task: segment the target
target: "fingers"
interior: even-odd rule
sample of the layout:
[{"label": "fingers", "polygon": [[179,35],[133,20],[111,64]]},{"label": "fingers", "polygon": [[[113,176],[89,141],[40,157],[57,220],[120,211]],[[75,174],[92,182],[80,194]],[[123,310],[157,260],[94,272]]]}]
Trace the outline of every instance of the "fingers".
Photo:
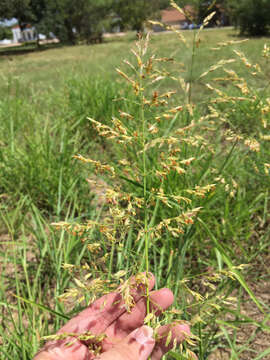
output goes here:
[{"label": "fingers", "polygon": [[[124,300],[119,292],[116,292],[105,295],[96,301],[91,305],[69,321],[64,327],[59,330],[59,333],[68,332],[82,333],[90,330],[93,334],[97,334],[104,333],[107,328],[117,319],[126,312],[126,308]],[[135,304],[145,295],[145,286],[140,284],[136,284],[135,279],[136,278],[132,278],[130,282],[131,288],[131,295]],[[153,289],[155,282],[154,275],[150,274],[149,283],[149,290]]]},{"label": "fingers", "polygon": [[[142,326],[147,312],[146,307],[145,285],[137,284],[134,277],[128,290],[132,297],[134,305],[130,313],[127,311],[125,303],[120,292],[111,293],[104,296],[96,301],[90,306],[68,322],[58,333],[79,333],[90,332],[97,335],[106,333],[107,337],[102,344],[102,350],[105,351],[98,359],[104,360],[115,359],[115,360],[134,359],[145,360],[152,352],[151,359],[158,360],[176,344],[181,343],[190,332],[189,326],[185,324],[176,324],[163,326],[158,330],[159,338],[156,343],[156,347],[152,335],[152,330],[146,326]],[[49,341],[35,359],[46,360],[66,360],[73,359],[72,354],[76,353],[81,360],[89,360],[94,358],[94,354],[90,352],[87,347],[87,342],[83,341],[74,340],[71,346],[66,346],[70,339]],[[150,299],[151,309],[157,316],[170,306],[173,302],[173,293],[168,289],[163,289],[150,292]],[[149,282],[149,291],[154,287],[155,279],[152,273]]]},{"label": "fingers", "polygon": [[151,360],[160,360],[162,356],[172,349],[174,345],[178,345],[185,340],[185,338],[191,335],[190,329],[188,325],[183,323],[181,324],[174,323],[176,324],[171,324],[163,326],[158,329],[158,338],[156,341],[156,345],[151,356]]},{"label": "fingers", "polygon": [[190,327],[186,324],[174,324],[166,325],[158,329],[158,334],[156,343],[153,338],[153,330],[147,326],[143,326],[134,330],[125,338],[95,359],[102,360],[147,360],[151,354],[151,360],[160,360],[162,356],[172,349],[174,345],[179,345],[186,337],[190,335]]},{"label": "fingers", "polygon": [[108,351],[102,354],[96,359],[103,360],[147,360],[152,352],[155,345],[155,341],[153,338],[153,331],[150,327],[146,326],[142,326],[131,333],[119,343],[113,347]]},{"label": "fingers", "polygon": [[76,360],[74,359],[83,360],[90,360],[91,358],[88,348],[79,341],[72,338],[67,338],[66,340],[58,341],[54,341],[48,342],[34,358],[33,360]]},{"label": "fingers", "polygon": [[[106,339],[104,345],[107,349],[113,342],[118,340],[124,337],[129,333],[135,329],[143,325],[146,314],[147,313],[146,308],[147,308],[146,303],[147,302],[146,297],[142,297],[136,304],[129,314],[128,311],[122,315],[114,322],[107,328],[106,333],[108,339],[110,339],[110,344]],[[165,310],[173,303],[173,294],[170,290],[165,288],[157,291],[150,292],[150,298],[151,310],[158,316]]]},{"label": "fingers", "polygon": [[[143,325],[144,319],[147,313],[147,300],[145,296],[144,298],[140,299],[132,310],[131,313],[127,313],[123,314],[120,318],[116,320],[115,324],[116,328],[119,327],[123,330],[129,332],[142,325]],[[172,305],[174,297],[172,292],[168,289],[164,288],[157,291],[150,292],[150,311],[154,313],[158,316],[165,310]]]}]

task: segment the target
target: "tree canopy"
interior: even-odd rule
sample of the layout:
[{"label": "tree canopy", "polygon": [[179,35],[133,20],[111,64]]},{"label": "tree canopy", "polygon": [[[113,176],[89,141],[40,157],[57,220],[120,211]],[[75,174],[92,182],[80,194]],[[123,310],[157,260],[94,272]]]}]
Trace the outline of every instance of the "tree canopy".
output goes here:
[{"label": "tree canopy", "polygon": [[32,24],[40,31],[44,33],[52,32],[63,41],[74,43],[81,40],[91,41],[91,38],[100,36],[104,30],[108,29],[108,23],[120,20],[121,27],[125,29],[134,29],[138,31],[142,30],[143,24],[148,18],[157,14],[160,9],[168,6],[169,0],[76,0],[1,0],[0,19],[8,19],[15,17],[18,21],[19,25],[23,28],[24,24]]},{"label": "tree canopy", "polygon": [[[0,15],[0,19],[7,19],[16,18],[21,28],[29,24],[34,25],[38,33],[41,32],[47,34],[52,31],[60,40],[75,43],[82,40],[89,42],[93,39],[101,38],[103,31],[108,29],[111,23],[118,23],[122,29],[132,29],[137,31],[141,31],[146,20],[150,18],[157,18],[160,10],[169,6],[170,0],[54,0],[1,0]],[[216,15],[212,20],[212,25],[219,24],[226,24],[229,16],[234,20],[235,25],[240,28],[241,33],[247,33],[253,35],[264,35],[270,31],[270,0],[174,0],[181,6],[190,5],[194,7],[197,18],[193,20],[199,24],[211,11],[216,11]]]},{"label": "tree canopy", "polygon": [[47,0],[46,9],[46,13],[44,17],[43,22],[48,30],[54,33],[60,40],[75,43],[81,40],[91,41],[91,39],[100,36],[100,35],[108,22],[112,4],[112,0],[98,0],[94,1],[90,0],[77,0],[76,2],[73,0]]},{"label": "tree canopy", "polygon": [[230,13],[229,15],[229,10],[227,6],[227,0],[174,0],[178,5],[183,8],[188,5],[192,7],[194,11],[193,12],[191,20],[198,24],[201,24],[205,18],[213,12],[215,12],[215,14],[210,21],[208,26],[227,25],[229,21]]},{"label": "tree canopy", "polygon": [[[212,10],[217,12],[210,25],[220,22],[221,21],[226,24],[229,20],[234,23],[235,26],[239,28],[241,34],[254,35],[259,36],[268,34],[270,31],[270,0],[175,0],[180,6],[191,5],[196,9],[198,16],[197,22],[201,23],[203,18],[205,18]],[[222,13],[219,12],[222,8]],[[225,18],[222,18],[225,14]]]},{"label": "tree canopy", "polygon": [[7,39],[12,39],[12,33],[10,29],[11,28],[5,27],[0,25],[0,40]]},{"label": "tree canopy", "polygon": [[16,18],[20,27],[21,27],[22,31],[26,25],[30,24],[36,27],[37,33],[41,32],[41,30],[44,30],[44,27],[42,28],[44,17],[46,13],[46,8],[47,0],[2,0],[0,11],[0,19],[7,19]]},{"label": "tree canopy", "polygon": [[34,7],[31,1],[32,0],[3,0],[1,1],[0,12],[0,18],[3,19],[8,19],[13,18],[13,17],[17,19],[20,26],[24,23],[30,22],[34,22],[35,21],[34,10],[35,12]]},{"label": "tree canopy", "polygon": [[240,30],[240,33],[255,36],[260,36],[268,34],[270,31],[270,0],[228,0],[228,6],[230,9],[234,23]]},{"label": "tree canopy", "polygon": [[135,30],[139,32],[143,29],[144,22],[151,17],[155,17],[159,14],[160,10],[168,6],[170,2],[167,0],[116,0],[113,7],[114,12],[118,16],[120,20],[120,24],[123,29],[127,28]]}]

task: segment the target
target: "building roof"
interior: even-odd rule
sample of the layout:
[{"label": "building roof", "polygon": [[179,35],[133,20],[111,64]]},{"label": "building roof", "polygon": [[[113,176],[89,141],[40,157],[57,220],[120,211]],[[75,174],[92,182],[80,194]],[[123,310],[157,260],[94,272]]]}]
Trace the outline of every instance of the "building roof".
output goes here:
[{"label": "building roof", "polygon": [[[179,10],[172,8],[171,8],[161,11],[161,19],[163,23],[171,23],[184,21],[188,20],[186,16],[182,13],[178,11]],[[192,7],[188,5],[183,8],[183,12],[192,15],[192,11],[194,14],[194,11]]]}]

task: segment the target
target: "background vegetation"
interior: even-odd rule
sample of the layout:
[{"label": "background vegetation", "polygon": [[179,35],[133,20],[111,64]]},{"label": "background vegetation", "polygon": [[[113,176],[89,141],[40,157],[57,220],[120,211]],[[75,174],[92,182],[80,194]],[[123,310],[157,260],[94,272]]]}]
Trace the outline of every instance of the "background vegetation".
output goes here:
[{"label": "background vegetation", "polygon": [[2,26],[0,26],[0,40],[7,39],[11,39],[12,37],[12,33],[10,29]]},{"label": "background vegetation", "polygon": [[[74,278],[83,279],[84,274],[79,264],[92,264],[98,257],[97,269],[91,267],[92,276],[105,277],[100,269],[111,268],[111,274],[124,269],[127,276],[145,265],[137,259],[143,245],[136,241],[137,232],[130,227],[123,245],[107,253],[108,245],[96,229],[91,229],[86,237],[74,232],[57,231],[49,224],[61,221],[83,223],[87,220],[99,222],[109,215],[104,190],[108,185],[117,188],[121,185],[127,193],[141,193],[140,187],[123,176],[112,179],[105,175],[96,175],[94,169],[74,159],[73,155],[82,154],[104,163],[111,162],[115,164],[125,155],[140,167],[140,160],[131,152],[127,154],[123,146],[98,137],[87,116],[109,126],[112,116],[119,116],[119,108],[140,119],[133,92],[113,69],[119,66],[119,58],[132,61],[133,55],[128,51],[136,38],[133,33],[92,47],[83,46],[59,48],[18,57],[7,56],[1,57],[0,116],[0,217],[0,245],[1,267],[0,304],[3,320],[0,325],[0,352],[3,359],[31,359],[40,345],[40,338],[57,330],[62,323],[84,305],[63,304],[59,297],[69,287],[74,288]],[[165,136],[173,136],[175,131],[189,125],[193,121],[199,124],[204,116],[203,125],[190,135],[200,144],[196,147],[186,145],[178,161],[195,156],[194,165],[182,177],[173,172],[167,181],[166,193],[181,195],[184,189],[195,190],[209,184],[216,184],[215,190],[192,199],[192,207],[203,207],[199,216],[175,237],[166,231],[160,240],[151,246],[150,265],[157,277],[157,287],[166,286],[172,288],[176,296],[175,306],[181,313],[180,317],[192,322],[192,329],[199,339],[193,350],[200,358],[265,359],[269,356],[269,297],[264,289],[269,285],[269,91],[269,49],[265,38],[242,42],[232,30],[204,30],[196,47],[196,32],[186,31],[187,46],[183,45],[171,34],[154,35],[151,44],[151,51],[161,58],[175,58],[174,62],[166,62],[161,74],[167,76],[157,87],[158,94],[172,90],[177,93],[170,101],[171,106],[183,105],[186,109],[168,122],[160,122],[159,131]],[[161,200],[157,211],[151,208],[151,215],[156,221],[173,216],[174,212]],[[146,157],[153,169],[162,158],[162,151],[156,146]],[[89,249],[89,245],[99,243],[102,259]],[[167,358],[182,359],[176,351]],[[63,263],[74,266],[62,268]],[[258,346],[257,339],[265,339]],[[153,110],[158,116],[159,108]]]},{"label": "background vegetation", "polygon": [[[170,0],[135,0],[131,1],[127,0],[78,0],[76,3],[71,0],[2,0],[0,11],[0,20],[16,18],[22,30],[29,24],[33,25],[36,29],[37,33],[45,34],[49,37],[52,33],[59,38],[61,42],[73,44],[85,42],[87,43],[96,42],[102,42],[102,33],[113,30],[118,25],[121,31],[132,30],[141,31],[145,26],[146,21],[150,19],[159,19],[161,15],[161,10],[170,7]],[[216,10],[216,14],[208,26],[216,26],[233,24],[240,29],[241,34],[248,34],[253,36],[266,35],[269,31],[269,23],[270,17],[269,2],[266,0],[208,0],[177,0],[176,3],[184,9],[186,5],[191,5],[194,9],[190,22],[197,24],[201,24],[204,18]]]}]

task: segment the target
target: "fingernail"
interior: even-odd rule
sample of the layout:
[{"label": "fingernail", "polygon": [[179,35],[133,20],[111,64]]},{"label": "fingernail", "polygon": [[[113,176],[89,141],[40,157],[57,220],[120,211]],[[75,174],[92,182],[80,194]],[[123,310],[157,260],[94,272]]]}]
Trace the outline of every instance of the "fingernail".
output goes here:
[{"label": "fingernail", "polygon": [[149,344],[149,340],[154,341],[153,336],[153,330],[151,327],[145,326],[140,327],[142,328],[136,329],[138,330],[134,333],[134,337],[137,342],[142,345],[146,344],[148,342]]}]

